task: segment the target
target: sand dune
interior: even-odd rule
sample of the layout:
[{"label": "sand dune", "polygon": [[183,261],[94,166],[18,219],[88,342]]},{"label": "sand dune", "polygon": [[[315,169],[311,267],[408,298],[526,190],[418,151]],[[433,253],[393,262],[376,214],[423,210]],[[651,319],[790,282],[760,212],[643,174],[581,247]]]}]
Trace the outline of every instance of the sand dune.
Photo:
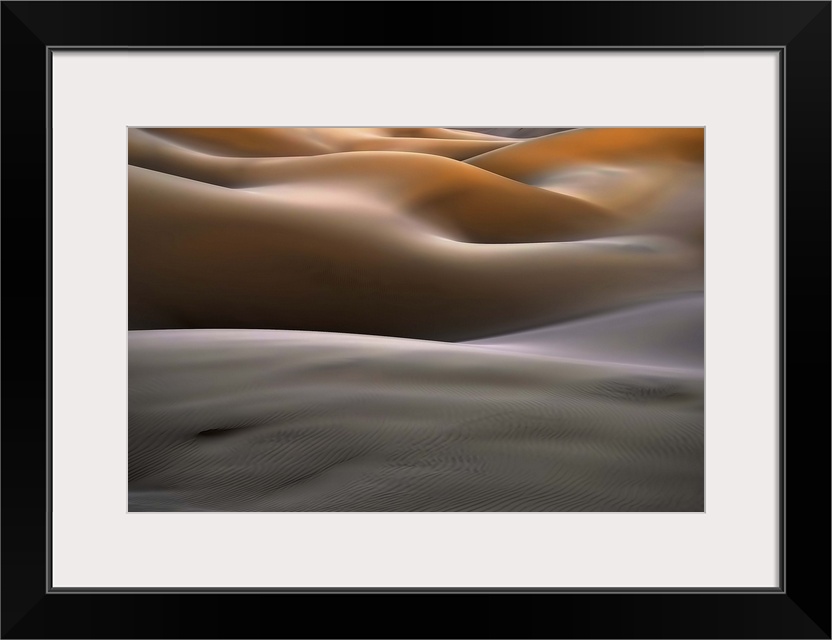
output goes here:
[{"label": "sand dune", "polygon": [[371,202],[341,194],[322,207],[302,200],[226,189],[142,169],[130,167],[129,279],[131,328],[274,328],[319,330],[440,339],[470,339],[559,320],[671,292],[698,290],[702,284],[698,257],[660,240],[613,243],[586,242],[495,245],[463,243],[442,239],[409,218],[391,215],[382,202]]},{"label": "sand dune", "polygon": [[301,188],[309,203],[320,203],[325,210],[335,199],[334,192],[341,191],[346,199],[357,193],[366,200],[383,201],[391,212],[432,222],[438,232],[467,242],[530,242],[572,239],[597,235],[598,231],[615,228],[617,219],[613,214],[578,198],[536,188],[440,156],[395,152],[348,152],[302,158],[278,158],[247,162],[188,151],[140,131],[130,131],[130,160],[132,165],[231,188],[258,189],[277,195]]},{"label": "sand dune", "polygon": [[561,168],[571,169],[581,165],[595,165],[603,167],[613,165],[637,165],[648,166],[656,163],[679,162],[693,163],[701,165],[704,159],[704,128],[616,128],[612,129],[578,129],[522,141],[472,159],[469,163],[513,179],[533,179],[537,176]]},{"label": "sand dune", "polygon": [[[514,172],[528,179],[528,160],[515,160],[515,148],[530,148],[550,181],[569,152],[605,162],[595,131],[576,150],[551,152],[554,139],[583,139],[578,131],[519,142],[464,162],[428,154],[385,151],[338,152],[308,157],[232,158],[196,151],[144,131],[130,130],[130,327],[134,329],[168,328],[242,328],[305,329],[452,340],[472,339],[568,319],[661,295],[702,290],[702,208],[701,167],[689,158],[671,162],[663,149],[648,168],[626,167],[626,179],[561,177],[560,189],[540,187],[515,179]],[[649,129],[636,149],[640,163],[663,135],[687,154],[691,136]],[[621,134],[614,134],[612,156],[623,157]],[[597,242],[607,236],[619,236],[619,242]]]},{"label": "sand dune", "polygon": [[679,232],[701,244],[704,221],[704,130],[700,128],[638,129],[581,129],[531,139],[469,159],[466,163],[532,186],[577,198],[616,213],[619,218],[639,224],[648,218],[652,223],[658,217],[678,217],[679,207],[689,212],[686,224],[680,229],[664,226],[664,232]]},{"label": "sand dune", "polygon": [[463,128],[453,129],[456,131],[465,131],[518,139],[519,138],[532,138],[570,130],[573,128],[560,127],[556,128],[548,127],[543,128],[525,127],[487,127],[485,128]]},{"label": "sand dune", "polygon": [[502,353],[482,347],[380,337],[307,332],[202,330],[131,332],[129,344],[129,457],[131,510],[376,511],[695,511],[703,509],[702,422],[702,385],[700,377],[641,367],[580,364],[530,355]]},{"label": "sand dune", "polygon": [[378,151],[382,150],[424,153],[462,159],[509,145],[516,141],[486,134],[437,128],[183,128],[144,128],[145,132],[180,145],[184,148],[230,157],[254,157],[303,156],[350,151]]},{"label": "sand dune", "polygon": [[701,371],[704,366],[704,295],[694,294],[646,303],[607,313],[600,313],[589,317],[526,331],[473,341],[465,343],[514,352],[586,361]]}]

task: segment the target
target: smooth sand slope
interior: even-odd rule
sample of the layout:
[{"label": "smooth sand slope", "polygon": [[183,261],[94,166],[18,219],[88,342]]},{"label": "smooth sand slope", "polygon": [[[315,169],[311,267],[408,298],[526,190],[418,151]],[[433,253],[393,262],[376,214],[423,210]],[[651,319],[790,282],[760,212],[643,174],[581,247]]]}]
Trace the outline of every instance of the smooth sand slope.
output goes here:
[{"label": "smooth sand slope", "polygon": [[131,510],[324,511],[700,511],[703,507],[702,383],[699,376],[635,366],[586,365],[537,356],[501,352],[482,347],[370,336],[280,331],[201,331],[131,331],[129,342],[129,461]]},{"label": "smooth sand slope", "polygon": [[527,331],[468,342],[468,344],[516,352],[593,362],[613,363],[687,370],[692,374],[704,369],[704,296],[700,293],[644,303],[612,312],[596,314],[587,318],[564,322]]},{"label": "smooth sand slope", "polygon": [[[130,130],[129,326],[133,329],[194,328],[265,328],[346,332],[448,340],[472,339],[551,323],[668,294],[702,290],[702,164],[691,151],[696,135],[672,130],[639,130],[610,134],[610,153],[605,157],[597,131],[573,131],[512,143],[463,162],[430,154],[395,151],[347,151],[304,157],[253,158],[224,156],[195,150],[195,143],[145,131]],[[575,166],[564,164],[570,155],[597,168],[575,175]],[[623,145],[635,149],[629,165]],[[532,183],[545,173],[544,188]],[[613,235],[617,242],[598,241]]]}]

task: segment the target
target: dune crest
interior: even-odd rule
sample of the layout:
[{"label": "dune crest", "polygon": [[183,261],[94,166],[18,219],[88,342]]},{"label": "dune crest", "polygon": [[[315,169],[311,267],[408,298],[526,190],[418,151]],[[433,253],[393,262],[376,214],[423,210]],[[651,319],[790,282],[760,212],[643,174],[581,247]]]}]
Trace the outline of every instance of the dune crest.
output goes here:
[{"label": "dune crest", "polygon": [[480,133],[433,128],[185,128],[147,128],[142,130],[162,139],[171,141],[185,148],[221,156],[254,158],[263,157],[303,156],[351,151],[391,150],[431,154],[461,159],[510,145],[514,140]]}]

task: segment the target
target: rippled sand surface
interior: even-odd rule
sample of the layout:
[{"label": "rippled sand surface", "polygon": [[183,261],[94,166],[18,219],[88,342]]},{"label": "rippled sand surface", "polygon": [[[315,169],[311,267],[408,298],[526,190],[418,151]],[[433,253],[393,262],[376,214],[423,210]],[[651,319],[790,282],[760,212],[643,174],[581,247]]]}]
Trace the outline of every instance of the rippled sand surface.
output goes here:
[{"label": "rippled sand surface", "polygon": [[697,510],[702,502],[702,385],[700,377],[688,372],[565,361],[549,357],[514,355],[471,346],[395,338],[312,332],[206,330],[134,332],[130,338],[130,474],[133,505],[141,509],[165,503],[188,510],[427,511]]},{"label": "rippled sand surface", "polygon": [[129,445],[130,509],[146,511],[698,511],[703,509],[703,149],[701,129],[456,130],[424,129],[130,129],[129,134]]}]

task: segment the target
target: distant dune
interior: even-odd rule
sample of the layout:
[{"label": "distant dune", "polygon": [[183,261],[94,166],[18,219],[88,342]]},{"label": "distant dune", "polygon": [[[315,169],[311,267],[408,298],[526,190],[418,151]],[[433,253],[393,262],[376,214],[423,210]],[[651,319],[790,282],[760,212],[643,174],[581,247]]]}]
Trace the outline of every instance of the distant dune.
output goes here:
[{"label": "distant dune", "polygon": [[511,138],[529,138],[542,136],[569,130],[571,128],[550,128],[516,127],[512,128],[508,127],[491,127],[489,128],[460,128],[454,130],[473,132]]},{"label": "distant dune", "polygon": [[304,156],[353,151],[397,151],[423,153],[461,159],[513,144],[515,140],[479,133],[436,128],[180,128],[143,128],[147,133],[175,143],[187,149],[228,157],[269,157]]},{"label": "distant dune", "polygon": [[640,366],[585,364],[538,356],[504,353],[480,347],[381,337],[308,332],[203,330],[130,332],[130,406],[129,468],[131,510],[308,511],[700,511],[703,507],[702,381],[699,376]]}]

